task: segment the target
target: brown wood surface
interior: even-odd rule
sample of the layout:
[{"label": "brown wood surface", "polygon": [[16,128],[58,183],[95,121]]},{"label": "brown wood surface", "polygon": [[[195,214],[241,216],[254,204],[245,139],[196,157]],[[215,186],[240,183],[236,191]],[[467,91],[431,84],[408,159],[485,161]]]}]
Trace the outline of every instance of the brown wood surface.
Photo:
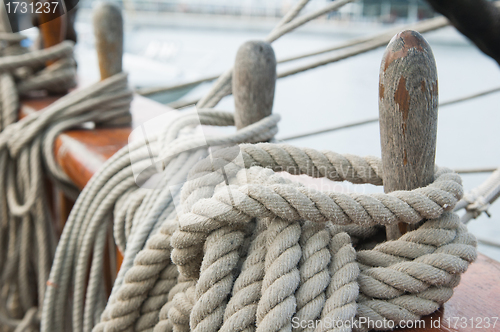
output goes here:
[{"label": "brown wood surface", "polygon": [[[43,48],[48,48],[56,45],[60,43],[64,40],[66,35],[67,27],[66,15],[64,15],[64,9],[59,5],[53,10],[54,5],[48,0],[44,0],[46,1],[42,1],[44,7],[46,3],[50,4],[49,8],[53,9],[47,13],[43,12],[39,14],[37,19],[40,24],[39,27],[43,42]],[[55,60],[47,61],[47,65],[53,64]]]},{"label": "brown wood surface", "polygon": [[[391,40],[384,54],[380,70],[379,101],[379,117],[384,183],[384,189],[386,193],[397,190],[411,190],[428,185],[433,181],[437,131],[437,109],[438,103],[437,80],[437,69],[431,48],[422,36],[417,32],[408,30],[399,33]],[[386,226],[388,240],[392,240],[413,229],[417,225],[400,224]]]},{"label": "brown wood surface", "polygon": [[92,176],[102,165],[109,158],[120,149],[127,144],[131,129],[130,127],[120,127],[118,128],[99,128],[92,130],[81,129],[69,131],[62,134],[57,138],[54,149],[57,161],[61,167],[80,189],[83,189]]}]

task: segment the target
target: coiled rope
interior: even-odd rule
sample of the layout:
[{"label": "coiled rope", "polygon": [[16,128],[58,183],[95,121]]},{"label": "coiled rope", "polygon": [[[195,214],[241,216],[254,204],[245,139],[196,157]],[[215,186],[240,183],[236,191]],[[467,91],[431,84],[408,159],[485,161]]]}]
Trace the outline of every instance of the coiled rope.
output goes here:
[{"label": "coiled rope", "polygon": [[[380,160],[374,157],[364,158],[270,144],[245,145],[211,154],[210,158],[196,162],[207,154],[207,146],[251,139],[259,140],[274,136],[277,119],[276,114],[235,134],[205,139],[208,145],[198,145],[203,134],[181,134],[198,124],[233,125],[233,114],[212,110],[201,110],[199,114],[187,113],[170,124],[165,132],[148,143],[138,143],[115,154],[93,178],[80,196],[71,214],[58,247],[47,289],[42,324],[43,331],[63,331],[67,323],[68,300],[73,299],[72,327],[74,331],[92,330],[105,306],[102,278],[103,235],[108,228],[107,217],[115,209],[114,235],[125,254],[125,261],[101,320],[94,331],[155,330],[241,330],[245,327],[260,326],[265,329],[290,325],[293,317],[306,318],[336,317],[349,319],[356,315],[374,319],[409,320],[433,312],[450,297],[459,277],[475,257],[475,241],[455,215],[449,212],[463,195],[460,178],[449,170],[438,169],[433,185],[410,192],[366,195],[318,192],[284,180],[265,167],[334,180],[381,185]],[[413,223],[430,219],[419,229],[395,241],[386,242],[368,251],[354,251],[353,243],[367,242],[377,229],[371,226],[403,221]],[[150,151],[153,157],[166,155],[169,160],[156,189],[137,188],[131,162],[144,168],[152,165]],[[173,180],[176,170],[180,175],[190,170],[191,175],[180,193]],[[75,278],[73,295],[69,296],[72,274]],[[89,283],[85,288],[88,267],[90,271]],[[174,203],[180,194],[180,206]],[[184,143],[190,153],[180,148]],[[362,226],[339,226],[354,223]]]},{"label": "coiled rope", "polygon": [[[47,49],[35,51],[29,51],[18,44],[25,37],[15,34],[2,34],[4,46],[0,60],[0,94],[1,116],[0,151],[0,207],[1,214],[0,231],[0,321],[3,331],[21,331],[37,329],[47,281],[57,242],[45,189],[46,174],[66,192],[76,196],[78,191],[67,176],[59,167],[54,159],[53,144],[58,134],[67,129],[90,121],[99,122],[128,113],[132,96],[127,86],[126,74],[121,74],[86,88],[75,91],[61,98],[41,111],[28,114],[18,122],[19,97],[30,92],[43,89],[49,93],[62,93],[75,86],[76,65],[73,56],[73,43],[66,41]],[[45,65],[47,61],[53,62],[50,66]]]},{"label": "coiled rope", "polygon": [[[332,320],[356,320],[355,316],[378,320],[408,321],[433,312],[452,296],[452,289],[458,284],[459,276],[476,257],[475,240],[467,231],[456,215],[450,212],[463,194],[460,177],[446,169],[439,169],[432,185],[409,192],[365,195],[315,191],[279,177],[271,169],[356,183],[381,184],[380,161],[373,157],[365,158],[271,144],[239,145],[241,163],[235,163],[235,148],[218,151],[195,166],[182,190],[178,217],[165,220],[158,232],[149,238],[144,248],[135,257],[134,266],[126,272],[124,282],[114,294],[94,331],[156,330],[235,331],[254,329],[265,331],[289,329],[295,317],[300,321]],[[395,241],[385,242],[370,250],[354,251],[350,235],[366,242],[376,229],[369,226],[389,224],[400,221],[415,223],[429,218],[422,227]]]},{"label": "coiled rope", "polygon": [[[96,238],[102,239],[106,230],[104,224],[113,207],[115,212],[114,235],[118,246],[124,253],[124,261],[114,285],[112,296],[109,302],[113,302],[115,290],[119,288],[126,272],[133,264],[135,255],[143,248],[147,238],[157,231],[162,220],[166,218],[175,218],[176,214],[174,203],[180,193],[170,188],[185,181],[187,172],[194,163],[207,154],[206,145],[227,144],[264,141],[272,138],[277,131],[276,126],[279,116],[274,116],[229,136],[214,137],[207,141],[204,135],[189,135],[190,130],[182,135],[188,135],[183,139],[180,130],[201,124],[234,125],[232,114],[202,111],[197,114],[188,115],[171,124],[160,137],[150,140],[145,144],[132,145],[118,153],[106,163],[105,169],[95,175],[80,196],[65,227],[56,253],[47,291],[42,320],[42,331],[60,331],[65,329],[69,308],[67,295],[70,290],[70,283],[74,280],[74,287],[72,317],[72,327],[74,331],[90,330],[97,322],[104,305],[101,277],[102,245]],[[353,0],[341,0],[328,5],[319,11],[294,20],[309,0],[301,0],[283,19],[270,36],[275,39],[305,23]],[[137,189],[132,166],[153,169],[150,158],[161,156],[164,160],[166,169],[161,175],[158,190]],[[88,287],[84,287],[89,255],[93,257]],[[161,142],[161,146],[173,145],[161,153],[154,147],[156,142]],[[197,153],[192,154],[184,152],[187,146]],[[217,94],[215,85],[213,93]]]}]

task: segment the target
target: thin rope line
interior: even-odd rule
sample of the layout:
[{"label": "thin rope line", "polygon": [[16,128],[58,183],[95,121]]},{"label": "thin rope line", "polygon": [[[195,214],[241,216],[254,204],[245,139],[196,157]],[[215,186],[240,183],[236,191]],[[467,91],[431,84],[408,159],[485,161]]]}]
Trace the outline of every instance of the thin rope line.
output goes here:
[{"label": "thin rope line", "polygon": [[[278,64],[290,62],[297,60],[315,56],[352,47],[382,38],[388,42],[394,34],[400,31],[409,29],[421,32],[421,33],[428,32],[439,29],[448,25],[449,23],[446,18],[440,17],[429,19],[417,23],[400,26],[396,28],[387,29],[381,33],[364,37],[354,39],[335,45],[314,51],[287,57],[277,60]],[[136,93],[146,96],[164,92],[172,91],[215,80],[222,75],[222,73],[214,76],[209,76],[195,80],[183,83],[161,87],[144,88],[136,89]],[[184,105],[190,105],[195,103],[191,100],[189,104],[181,104]]]},{"label": "thin rope line", "polygon": [[[288,136],[283,138],[277,138],[278,141],[288,141],[296,139],[308,137],[312,136],[336,131],[349,128],[360,126],[373,123],[378,122],[378,117],[369,119],[332,127],[313,131],[295,135]],[[444,102],[439,104],[440,108],[449,106],[458,103],[477,98],[498,92],[500,92],[500,86],[495,88],[491,89],[480,92]],[[474,171],[475,172],[490,172],[496,169],[491,170],[488,168],[485,170]],[[469,174],[470,173],[474,172],[469,170]],[[467,174],[467,171],[462,172]]]}]

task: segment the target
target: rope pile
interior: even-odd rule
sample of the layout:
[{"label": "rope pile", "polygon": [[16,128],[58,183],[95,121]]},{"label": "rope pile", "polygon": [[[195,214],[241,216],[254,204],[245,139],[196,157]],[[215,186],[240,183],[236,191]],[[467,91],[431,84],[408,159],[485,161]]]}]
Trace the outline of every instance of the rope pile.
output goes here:
[{"label": "rope pile", "polygon": [[[46,175],[67,193],[76,196],[78,191],[67,176],[59,167],[54,159],[53,146],[55,139],[60,132],[90,121],[99,122],[128,113],[132,95],[128,88],[126,75],[120,74],[89,87],[75,91],[61,98],[41,111],[28,114],[18,122],[19,97],[42,89],[48,93],[62,93],[75,86],[76,65],[73,58],[73,43],[67,41],[43,50],[29,51],[18,44],[24,37],[15,34],[0,34],[4,44],[0,61],[0,94],[1,116],[0,153],[0,205],[1,216],[0,227],[0,317],[1,331],[22,331],[35,329],[39,324],[41,307],[57,241],[46,191]],[[51,65],[45,67],[46,61],[52,61]]]},{"label": "rope pile", "polygon": [[[17,44],[22,40],[17,35],[0,34],[5,44],[0,61],[0,106],[1,110],[0,157],[0,213],[0,322],[4,331],[36,331],[41,321],[41,331],[276,331],[287,330],[342,331],[379,329],[378,321],[411,321],[433,312],[450,298],[463,273],[476,256],[476,241],[452,210],[464,194],[459,176],[447,169],[437,169],[433,183],[418,190],[366,195],[317,191],[281,177],[278,171],[382,186],[381,160],[274,144],[244,144],[271,140],[277,132],[278,115],[273,115],[230,135],[206,136],[198,125],[234,126],[234,114],[210,109],[231,91],[231,70],[220,77],[208,95],[198,103],[199,111],[183,113],[154,138],[134,143],[116,153],[92,179],[79,196],[57,245],[46,198],[43,192],[44,172],[68,193],[78,193],[68,177],[58,167],[52,152],[54,140],[61,131],[88,122],[100,123],[128,115],[131,98],[125,75],[121,73],[87,88],[70,93],[43,110],[16,121],[20,96],[42,88],[51,93],[65,92],[74,85],[74,62],[69,41],[47,50],[28,52]],[[308,0],[300,0],[265,40],[271,42],[313,19],[353,0],[338,0],[311,14],[296,18]],[[110,229],[124,259],[108,301],[103,280],[107,236]],[[424,225],[397,240],[380,242],[380,226],[401,222],[416,223],[425,220]],[[380,40],[340,55],[345,57],[378,46]],[[302,70],[334,61],[339,56],[312,64]],[[55,60],[48,68],[44,63]]]},{"label": "rope pile", "polygon": [[[234,125],[232,113],[205,111],[200,106],[198,114],[190,113],[169,125],[160,136],[141,144],[132,145],[114,155],[106,164],[102,170],[95,175],[81,194],[65,226],[55,257],[49,280],[42,320],[42,331],[64,330],[69,319],[74,331],[89,330],[97,323],[106,302],[104,295],[102,279],[102,262],[107,221],[112,211],[115,218],[113,232],[116,244],[124,255],[124,260],[114,284],[112,296],[109,302],[113,301],[115,291],[123,282],[125,273],[133,266],[134,258],[143,247],[148,237],[157,232],[163,220],[175,218],[175,200],[178,200],[180,188],[172,189],[185,181],[189,170],[197,161],[207,155],[207,145],[234,144],[245,142],[257,142],[271,139],[277,132],[276,125],[279,117],[275,115],[243,130],[233,135],[207,138],[203,135],[194,135],[193,128],[200,124],[213,125]],[[269,37],[274,40],[313,19],[352,1],[343,0],[327,5],[323,9],[294,20],[309,0],[300,0],[282,20]],[[144,168],[141,176],[147,179],[156,168],[151,162],[151,158],[161,158],[166,168],[157,180],[158,184],[154,190],[137,187],[133,167]],[[90,255],[92,259],[88,288],[86,284],[86,273]],[[72,298],[72,308],[68,304],[72,283],[74,283],[74,292]],[[217,96],[217,83],[211,93]],[[186,148],[191,149],[192,153],[184,152]]]},{"label": "rope pile", "polygon": [[[334,330],[321,322],[358,322],[359,330],[367,330],[369,326],[361,326],[359,322],[390,320],[396,322],[413,320],[433,312],[449,299],[463,272],[476,257],[475,239],[451,211],[462,195],[460,178],[449,170],[440,168],[432,185],[409,192],[365,195],[315,191],[280,177],[272,169],[354,183],[381,184],[380,160],[291,147],[286,145],[259,144],[218,151],[199,163],[191,170],[188,182],[183,186],[177,218],[167,218],[156,234],[152,235],[135,258],[133,267],[126,272],[124,281],[114,293],[95,331],[155,330],[160,331],[254,331],[305,330],[292,326],[293,322],[320,322],[316,327],[318,331]],[[395,241],[387,241],[368,250],[354,250],[354,243],[360,248],[373,246],[371,239],[378,229],[372,225],[385,225],[400,221],[415,223],[428,218],[423,226]],[[234,161],[237,150],[243,164]]]},{"label": "rope pile", "polygon": [[[18,34],[4,33],[0,33],[0,42],[2,46],[0,50],[0,78],[1,122],[1,130],[18,119],[19,101],[19,96],[26,95],[33,91],[44,90],[49,93],[57,94],[64,93],[75,86],[76,65],[73,55],[73,43],[69,41],[63,42],[53,47],[41,50],[30,51],[19,44],[27,37]],[[46,61],[52,61],[52,65],[46,66]]]}]

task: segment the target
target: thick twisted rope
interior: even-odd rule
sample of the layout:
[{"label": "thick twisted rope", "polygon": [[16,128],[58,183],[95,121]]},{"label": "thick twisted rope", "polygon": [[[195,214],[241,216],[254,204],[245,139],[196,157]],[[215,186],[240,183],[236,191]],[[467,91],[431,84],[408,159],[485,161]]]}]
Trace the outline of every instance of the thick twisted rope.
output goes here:
[{"label": "thick twisted rope", "polygon": [[[328,249],[330,239],[330,235],[327,229],[318,224],[311,222],[305,222],[302,227],[301,236],[302,257],[300,263],[301,285],[296,292],[297,305],[295,317],[300,321],[313,321],[319,318],[326,300],[326,296],[325,292],[330,282],[330,274],[328,270],[328,264],[331,260],[331,255]],[[311,331],[312,329],[301,329],[294,329],[300,331]]]},{"label": "thick twisted rope", "polygon": [[254,330],[257,311],[257,303],[260,298],[265,267],[266,247],[266,243],[268,240],[267,221],[261,220],[257,226],[259,233],[253,240],[251,246],[249,247],[248,254],[241,268],[241,272],[235,281],[230,299],[227,305],[224,315],[224,322],[220,330],[223,331]]},{"label": "thick twisted rope", "polygon": [[[461,179],[446,168],[438,170],[433,184],[415,191],[370,195],[322,193],[286,181],[271,170],[253,166],[257,165],[299,174],[363,183],[381,184],[380,160],[372,157],[365,158],[271,144],[239,145],[240,160],[235,162],[235,148],[217,151],[191,169],[190,181],[183,185],[179,219],[180,226],[163,245],[173,247],[172,260],[180,271],[179,283],[184,290],[167,300],[159,311],[156,328],[171,328],[175,331],[201,330],[205,331],[232,330],[276,330],[292,328],[295,320],[339,321],[367,317],[373,320],[391,319],[397,323],[405,319],[414,319],[434,311],[451,296],[459,276],[475,257],[475,240],[453,214],[448,212],[462,196]],[[385,242],[372,250],[358,252],[358,263],[349,235],[338,232],[350,227],[333,226],[332,222],[342,225],[355,223],[367,226],[401,221],[414,222],[432,218],[424,226],[396,241]],[[139,319],[136,310],[142,305],[129,295],[125,302],[112,304],[95,331],[109,330],[118,331],[126,330]],[[140,286],[147,281],[151,290],[151,279],[161,280],[157,271],[139,280],[124,283],[117,294],[140,294],[147,299],[147,292]],[[244,226],[256,219],[261,221],[250,236]],[[248,235],[252,244],[245,251],[242,246]],[[149,257],[147,245],[140,253],[140,257]],[[324,323],[319,330],[331,330]]]},{"label": "thick twisted rope", "polygon": [[[191,212],[179,216],[183,236],[187,233],[190,243],[183,242],[181,249],[189,252],[192,257],[201,253],[206,234],[210,230],[202,227],[217,227],[231,221],[234,216],[243,214],[247,220],[253,217],[272,217],[276,216],[289,221],[304,219],[319,222],[333,220],[342,225],[354,223],[365,226],[383,225],[401,221],[414,224],[425,218],[431,219],[439,217],[445,210],[450,210],[456,204],[463,193],[460,177],[444,169],[437,172],[437,176],[434,182],[425,188],[420,188],[410,192],[397,191],[387,195],[378,194],[366,195],[352,194],[346,195],[333,192],[323,193],[303,187],[278,184],[270,186],[249,184],[216,191],[212,198],[202,200],[192,207],[191,211],[204,211],[210,205],[210,215],[206,216]],[[260,165],[277,169],[284,167],[298,174],[325,175],[331,179],[346,179],[358,183],[364,178],[365,182],[379,183],[380,179],[374,169],[374,158],[361,159],[349,156],[345,158],[339,155],[327,153],[323,154],[311,149],[301,149],[283,145],[265,144],[240,146],[245,165]],[[185,264],[177,259],[175,249],[172,258],[179,267],[181,273],[185,273],[186,277],[196,277],[200,267],[190,260]],[[215,152],[212,158],[216,167],[230,162]],[[221,174],[214,173],[204,181],[221,182]],[[214,169],[212,165],[206,164],[204,168],[196,168],[195,172]],[[210,224],[211,215],[216,214],[216,219]],[[232,171],[236,171],[239,167],[234,167]],[[227,156],[234,156],[226,151]],[[181,255],[183,262],[185,257]]]},{"label": "thick twisted rope", "polygon": [[356,251],[352,246],[350,236],[346,233],[338,233],[338,226],[336,231],[331,231],[331,236],[329,248],[332,259],[329,265],[329,269],[331,280],[326,292],[327,299],[321,313],[321,318],[320,323],[317,329],[320,332],[331,330],[336,331],[348,331],[348,329],[340,327],[332,329],[328,322],[345,322],[354,317],[357,311],[356,299],[359,294],[359,288],[357,283],[357,279],[359,275],[359,269],[356,263]]},{"label": "thick twisted rope", "polygon": [[[371,251],[367,251],[368,255],[377,256],[380,249],[389,246],[396,247],[397,254],[392,256],[384,252],[378,260],[388,262],[401,260],[402,253],[411,255],[412,261],[397,262],[390,266],[390,270],[382,268],[372,268],[364,270],[358,279],[359,287],[366,300],[360,302],[358,306],[365,317],[369,317],[375,320],[386,318],[393,320],[397,323],[405,319],[414,319],[434,311],[452,295],[451,289],[457,284],[457,276],[465,271],[468,265],[475,257],[475,240],[458,220],[457,216],[444,211],[453,207],[461,196],[459,180],[446,171],[437,171],[436,183],[445,182],[437,186],[445,193],[440,194],[434,190],[433,185],[418,191],[396,196],[407,204],[406,211],[397,211],[399,215],[414,215],[416,211],[421,218],[440,218],[428,222],[420,229],[405,236],[399,240],[387,242]],[[192,262],[185,258],[195,256],[197,251],[195,243],[200,243],[199,231],[210,233],[226,225],[236,225],[234,221],[249,222],[255,215],[255,211],[266,212],[260,217],[269,218],[273,215],[277,218],[287,216],[281,211],[297,210],[297,215],[289,217],[288,222],[304,218],[317,222],[325,222],[324,217],[310,210],[308,200],[311,195],[308,190],[299,192],[310,196],[308,198],[281,189],[264,195],[248,190],[247,197],[238,196],[242,190],[237,191],[230,188],[233,200],[229,202],[225,195],[218,197],[218,192],[228,192],[222,188],[215,192],[211,200],[204,199],[192,206],[191,212],[180,216],[180,228],[172,238],[173,251],[172,258],[186,277],[200,280],[204,274],[201,270],[199,279],[196,275],[196,268],[188,268]],[[287,304],[287,289],[298,287],[291,280],[278,289],[282,290],[279,314],[271,315],[270,323],[261,319],[267,315],[257,316],[256,323],[259,330],[259,323],[264,324],[266,330],[271,327],[277,330],[285,327],[291,320],[282,320],[295,305],[293,297]],[[287,158],[291,153],[278,154],[279,149],[272,150],[270,145],[256,145],[273,152],[274,160]],[[260,299],[261,306],[270,306],[264,312],[277,308],[278,304]],[[361,212],[350,212],[358,218],[349,222],[359,222],[365,218]],[[286,265],[281,265],[267,272],[272,274],[274,270],[291,271]],[[294,237],[291,232],[285,243],[293,247]],[[304,163],[300,161],[278,166],[295,167]],[[357,285],[351,289],[351,298],[356,299]],[[433,196],[430,203],[421,197],[423,195]],[[441,210],[436,214],[435,203],[441,204]],[[205,245],[204,255],[210,255],[209,248]],[[400,205],[390,201],[389,207],[393,208]],[[379,219],[373,218],[375,222],[383,223],[386,218]],[[226,206],[216,207],[217,201],[225,203]],[[266,207],[267,211],[256,205],[256,201]],[[277,167],[275,161],[264,166]],[[296,291],[295,296],[302,297],[301,291]],[[384,202],[383,195],[377,195],[380,201]],[[313,285],[319,287],[321,292],[321,281]],[[321,200],[317,198],[314,202],[316,207]],[[272,206],[271,200],[278,202],[277,206]],[[245,157],[245,147],[241,146],[242,153]],[[332,167],[332,163],[325,165],[314,165]],[[239,214],[233,210],[238,205]],[[278,192],[280,197],[271,197]],[[359,202],[361,196],[355,195]],[[301,214],[300,209],[308,211]],[[288,203],[288,208],[281,205]],[[202,235],[201,244],[205,243]],[[308,269],[309,274],[315,269]],[[245,184],[246,189],[251,185]],[[267,199],[259,200],[262,196]],[[329,220],[340,221],[334,218]]]}]

